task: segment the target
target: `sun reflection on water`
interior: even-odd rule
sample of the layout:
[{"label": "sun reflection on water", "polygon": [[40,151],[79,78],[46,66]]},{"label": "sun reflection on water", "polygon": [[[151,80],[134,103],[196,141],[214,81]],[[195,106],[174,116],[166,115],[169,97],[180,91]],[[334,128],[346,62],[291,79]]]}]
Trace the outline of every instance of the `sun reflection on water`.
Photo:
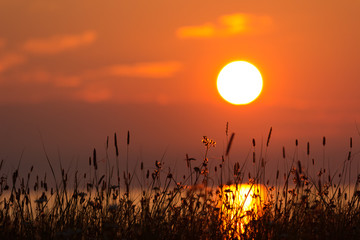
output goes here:
[{"label": "sun reflection on water", "polygon": [[244,226],[249,223],[251,219],[256,219],[263,214],[263,207],[266,200],[267,194],[265,186],[258,184],[235,184],[231,185],[226,185],[222,187],[221,196],[220,194],[221,202],[221,217],[224,230],[228,230],[232,234],[236,235],[244,232]]}]

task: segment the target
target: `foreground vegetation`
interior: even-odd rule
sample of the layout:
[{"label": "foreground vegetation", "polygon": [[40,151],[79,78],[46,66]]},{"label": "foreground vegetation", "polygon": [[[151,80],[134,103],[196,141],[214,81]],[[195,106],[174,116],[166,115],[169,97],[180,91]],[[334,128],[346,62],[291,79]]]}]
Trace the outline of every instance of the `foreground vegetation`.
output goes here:
[{"label": "foreground vegetation", "polygon": [[[145,170],[142,162],[138,168],[130,171],[127,164],[123,168],[119,166],[117,138],[115,133],[114,140],[114,167],[107,160],[105,172],[99,172],[96,149],[89,161],[89,171],[81,176],[76,170],[71,187],[66,171],[60,166],[60,180],[49,158],[47,158],[55,186],[49,187],[46,176],[42,179],[32,176],[33,167],[26,177],[19,176],[19,168],[10,177],[1,172],[0,188],[0,239],[182,239],[360,239],[360,192],[358,188],[360,177],[354,182],[348,181],[352,162],[355,158],[351,155],[352,139],[350,139],[350,151],[340,170],[331,175],[322,167],[316,176],[308,176],[309,166],[303,167],[301,161],[293,157],[287,171],[281,177],[278,169],[271,184],[265,178],[266,154],[256,157],[255,140],[252,141],[253,151],[252,158],[230,164],[228,156],[235,134],[229,136],[227,149],[221,161],[210,170],[209,166],[208,153],[215,145],[214,141],[206,137],[202,139],[205,149],[204,159],[196,160],[186,155],[187,174],[176,180],[172,171],[163,168],[163,161],[156,161],[152,170]],[[249,190],[244,199],[238,200],[237,192],[245,182],[252,189],[263,185],[262,192]],[[252,208],[246,208],[246,198],[253,198]],[[268,147],[271,135],[271,129],[267,139],[265,153]],[[130,144],[129,132],[126,145]],[[306,153],[309,157],[309,143]],[[106,149],[110,149],[108,139]],[[282,158],[286,158],[284,148]],[[215,178],[219,184],[213,184]],[[236,187],[229,188],[230,183]],[[0,165],[0,172],[3,164],[3,160]],[[248,164],[252,169],[248,171]]]}]

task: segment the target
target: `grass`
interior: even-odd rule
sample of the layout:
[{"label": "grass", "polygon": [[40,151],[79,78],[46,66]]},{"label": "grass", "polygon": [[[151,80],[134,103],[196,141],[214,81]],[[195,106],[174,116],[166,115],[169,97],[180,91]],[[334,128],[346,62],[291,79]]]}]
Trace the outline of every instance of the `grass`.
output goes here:
[{"label": "grass", "polygon": [[[217,145],[214,141],[204,136],[202,140],[205,148],[204,158],[199,161],[186,155],[187,174],[177,180],[171,170],[163,168],[163,161],[155,161],[152,171],[144,169],[143,163],[136,169],[130,171],[127,163],[125,169],[120,169],[116,133],[114,137],[115,165],[111,166],[107,160],[105,172],[99,172],[96,149],[89,160],[89,170],[81,176],[76,170],[72,185],[67,173],[60,163],[60,179],[58,179],[50,159],[46,156],[55,186],[48,186],[47,174],[43,179],[33,176],[33,167],[25,177],[19,176],[19,166],[10,177],[1,172],[0,187],[0,239],[360,239],[360,192],[358,188],[360,174],[355,182],[351,182],[350,174],[351,164],[354,160],[351,138],[348,157],[338,171],[331,175],[329,169],[326,171],[324,162],[317,175],[311,176],[307,173],[315,166],[311,164],[306,166],[294,156],[288,169],[283,176],[277,171],[271,184],[266,179],[266,157],[272,129],[270,129],[265,148],[258,157],[255,150],[256,142],[252,140],[252,159],[245,159],[241,162],[230,163],[229,155],[235,134],[231,134],[225,154],[213,169],[209,168],[208,152]],[[254,189],[259,184],[264,187],[264,192],[248,192],[243,200],[237,202],[237,192],[241,185],[246,183]],[[258,208],[246,209],[245,204],[246,198],[254,198],[259,203]],[[307,147],[308,162],[310,159],[310,146],[308,142]],[[130,144],[130,133],[127,137],[127,149]],[[108,137],[106,147],[107,152],[110,148]],[[285,147],[282,156],[286,160]],[[326,142],[324,136],[323,143],[325,149]],[[214,184],[214,179],[218,179],[218,184]],[[1,160],[0,171],[4,165]]]}]

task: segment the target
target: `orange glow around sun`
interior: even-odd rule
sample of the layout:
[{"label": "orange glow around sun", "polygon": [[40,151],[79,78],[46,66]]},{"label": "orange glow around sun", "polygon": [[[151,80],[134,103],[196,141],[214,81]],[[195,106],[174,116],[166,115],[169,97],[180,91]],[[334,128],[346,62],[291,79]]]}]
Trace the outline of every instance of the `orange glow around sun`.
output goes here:
[{"label": "orange glow around sun", "polygon": [[217,79],[217,88],[219,93],[225,100],[234,105],[247,104],[255,100],[260,94],[262,90],[263,84],[261,73],[259,71],[255,66],[245,61],[235,61],[226,65],[220,72]]}]

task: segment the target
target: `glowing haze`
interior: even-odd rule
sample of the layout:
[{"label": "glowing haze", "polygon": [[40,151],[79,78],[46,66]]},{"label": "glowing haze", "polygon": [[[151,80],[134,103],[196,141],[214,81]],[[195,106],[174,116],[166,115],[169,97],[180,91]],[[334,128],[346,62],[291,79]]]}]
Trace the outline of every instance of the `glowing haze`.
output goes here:
[{"label": "glowing haze", "polygon": [[[95,146],[103,156],[107,136],[117,132],[125,151],[125,137],[128,129],[132,136],[130,156],[134,165],[140,160],[151,166],[163,156],[169,167],[183,168],[185,153],[200,160],[204,152],[200,140],[204,134],[217,141],[217,147],[209,153],[209,164],[220,159],[226,146],[225,124],[229,121],[229,131],[237,133],[231,152],[233,161],[246,159],[252,137],[257,140],[259,152],[271,125],[273,132],[267,157],[270,166],[284,165],[278,157],[283,145],[292,153],[295,139],[299,139],[299,158],[303,157],[307,141],[311,142],[312,158],[322,158],[321,137],[327,136],[326,160],[336,167],[347,153],[349,136],[354,138],[354,147],[359,145],[355,121],[360,121],[360,71],[358,65],[360,59],[359,0],[335,1],[286,1],[200,0],[196,1],[164,0],[105,1],[85,0],[72,1],[23,0],[19,1],[0,1],[0,157],[12,168],[23,150],[23,164],[37,163],[47,169],[41,138],[52,160],[60,158],[68,165],[79,166],[84,163]],[[216,78],[223,66],[238,59],[253,63],[263,75],[264,83],[261,95],[252,104],[235,106],[223,101],[216,88]]]}]

